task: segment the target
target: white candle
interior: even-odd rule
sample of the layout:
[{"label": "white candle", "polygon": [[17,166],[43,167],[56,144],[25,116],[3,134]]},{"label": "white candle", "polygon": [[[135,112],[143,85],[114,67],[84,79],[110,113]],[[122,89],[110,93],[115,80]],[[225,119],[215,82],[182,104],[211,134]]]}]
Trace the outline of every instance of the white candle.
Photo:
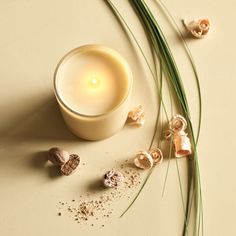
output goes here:
[{"label": "white candle", "polygon": [[132,73],[126,61],[115,51],[106,47],[97,45],[86,45],[73,50],[64,56],[57,67],[54,78],[54,82],[55,94],[58,101],[65,121],[70,130],[78,136],[90,140],[97,140],[109,137],[121,128],[125,123],[129,109],[129,102],[132,85]]}]

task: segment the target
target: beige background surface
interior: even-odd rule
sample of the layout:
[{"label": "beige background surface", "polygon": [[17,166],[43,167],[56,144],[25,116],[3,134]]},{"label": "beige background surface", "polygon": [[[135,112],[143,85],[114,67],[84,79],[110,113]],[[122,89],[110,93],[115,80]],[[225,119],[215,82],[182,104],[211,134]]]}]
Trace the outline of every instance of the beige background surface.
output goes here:
[{"label": "beige background surface", "polygon": [[[67,215],[58,218],[58,201],[70,201],[90,191],[89,186],[102,176],[105,170],[115,167],[116,163],[132,157],[137,150],[147,148],[150,142],[155,118],[155,90],[151,77],[137,48],[129,40],[106,4],[101,0],[63,0],[59,1],[13,0],[0,0],[0,108],[1,112],[0,119],[0,236],[87,235],[135,235],[140,236],[169,235],[174,236],[180,235],[183,223],[183,214],[175,162],[171,161],[165,194],[162,199],[161,194],[167,166],[167,161],[155,170],[144,190],[134,206],[122,219],[118,217],[131,200],[124,196],[118,201],[113,201],[114,214],[107,220],[102,218],[92,227],[88,224],[77,224]],[[204,40],[186,40],[194,56],[201,82],[203,101],[203,113],[202,128],[199,146],[200,165],[201,169],[204,207],[205,236],[236,235],[235,224],[236,199],[235,120],[235,103],[236,99],[235,86],[236,36],[234,28],[236,4],[233,0],[221,1],[217,0],[179,1],[164,0],[166,5],[176,19],[182,30],[180,18],[210,17],[213,26],[212,33]],[[140,129],[125,128],[112,138],[99,142],[92,143],[79,140],[67,131],[59,112],[52,91],[52,76],[57,62],[65,53],[75,47],[91,43],[99,43],[116,49],[129,61],[135,77],[132,104],[142,103],[146,109],[147,121],[144,127]],[[154,1],[148,1],[163,28],[173,49],[185,82],[195,120],[197,112],[196,88],[192,80],[192,72],[181,44],[176,35],[166,21]],[[56,177],[54,172],[42,162],[46,150],[52,146],[61,146],[72,152],[79,153],[85,165],[71,177],[65,178]],[[150,54],[142,28],[127,0],[113,1],[132,28],[150,60]],[[186,185],[186,160],[179,161],[183,185]],[[139,188],[135,188],[126,193],[132,198]],[[99,191],[94,191],[94,196],[100,195]],[[142,172],[142,179],[147,174]]]}]

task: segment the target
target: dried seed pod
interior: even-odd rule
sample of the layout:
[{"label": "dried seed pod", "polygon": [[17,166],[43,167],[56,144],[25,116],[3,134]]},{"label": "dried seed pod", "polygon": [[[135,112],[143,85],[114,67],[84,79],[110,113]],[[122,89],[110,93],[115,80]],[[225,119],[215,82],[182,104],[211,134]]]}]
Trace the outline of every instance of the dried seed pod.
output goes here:
[{"label": "dried seed pod", "polygon": [[188,22],[185,20],[183,20],[183,22],[186,28],[194,37],[198,38],[202,38],[208,34],[210,32],[211,26],[209,19],[196,19],[189,22]]},{"label": "dried seed pod", "polygon": [[68,161],[70,157],[70,154],[66,151],[57,147],[54,147],[50,149],[48,153],[48,160],[51,162],[55,165],[62,165]]},{"label": "dried seed pod", "polygon": [[140,126],[144,125],[145,121],[144,115],[145,117],[145,115],[142,105],[139,105],[136,107],[128,113],[129,124],[133,125],[137,125]]},{"label": "dried seed pod", "polygon": [[187,123],[186,119],[182,116],[177,114],[178,115],[173,116],[169,123],[169,126],[170,130],[174,131],[172,132],[177,132],[184,131],[187,127]]},{"label": "dried seed pod", "polygon": [[76,154],[71,154],[69,159],[65,164],[61,166],[61,172],[62,174],[67,176],[70,175],[75,172],[79,165],[80,161],[80,157]]},{"label": "dried seed pod", "polygon": [[122,173],[118,171],[114,170],[110,170],[112,171],[107,171],[104,176],[103,182],[105,187],[109,187],[110,188],[119,186],[124,180],[124,177]]},{"label": "dried seed pod", "polygon": [[163,156],[162,151],[158,148],[154,148],[150,150],[149,153],[151,156],[153,160],[153,164],[161,164],[163,160]]},{"label": "dried seed pod", "polygon": [[191,149],[191,145],[190,140],[187,136],[187,133],[181,134],[177,133],[174,137],[173,143],[174,141],[175,156],[178,157],[182,157],[190,155],[192,153]]},{"label": "dried seed pod", "polygon": [[143,169],[148,169],[152,167],[153,165],[153,160],[152,156],[147,152],[145,151],[141,151],[135,156],[134,161],[134,163],[136,167]]}]

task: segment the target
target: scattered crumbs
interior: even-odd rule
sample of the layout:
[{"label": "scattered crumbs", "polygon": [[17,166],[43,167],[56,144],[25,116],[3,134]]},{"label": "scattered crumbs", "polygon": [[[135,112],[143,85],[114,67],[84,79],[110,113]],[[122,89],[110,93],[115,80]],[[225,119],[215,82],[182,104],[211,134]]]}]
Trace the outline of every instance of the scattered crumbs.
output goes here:
[{"label": "scattered crumbs", "polygon": [[[130,189],[137,187],[141,182],[140,170],[133,167],[129,160],[125,160],[120,166],[120,170],[124,176],[125,180],[121,186],[115,187],[110,189],[106,191],[101,191],[100,195],[94,196],[92,192],[88,192],[84,195],[79,195],[78,198],[72,198],[72,200],[68,202],[59,201],[59,205],[58,208],[68,216],[73,219],[75,223],[83,223],[87,224],[91,226],[96,226],[95,222],[89,224],[89,220],[96,220],[99,227],[99,221],[101,227],[106,226],[98,220],[108,220],[113,213],[115,209],[111,209],[113,203],[121,198],[127,198],[127,200],[131,198],[130,195],[131,194]],[[63,214],[59,211],[58,215],[60,216]],[[101,179],[102,182],[102,176]]]}]

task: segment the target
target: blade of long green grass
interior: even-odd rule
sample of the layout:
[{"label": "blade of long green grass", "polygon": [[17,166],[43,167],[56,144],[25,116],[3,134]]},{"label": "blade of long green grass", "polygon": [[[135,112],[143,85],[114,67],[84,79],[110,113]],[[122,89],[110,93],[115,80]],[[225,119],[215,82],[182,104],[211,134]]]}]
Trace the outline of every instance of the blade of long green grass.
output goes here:
[{"label": "blade of long green grass", "polygon": [[183,193],[182,181],[181,180],[179,168],[178,164],[178,160],[179,159],[175,158],[176,163],[176,167],[177,171],[179,184],[181,196],[183,209],[184,213],[185,221],[185,226],[184,231],[187,236],[188,234],[188,227],[187,216],[185,210],[184,198]]},{"label": "blade of long green grass", "polygon": [[170,166],[170,161],[172,156],[173,144],[173,138],[171,137],[169,148],[168,160],[166,172],[162,191],[162,196],[163,198],[166,186],[168,174]]},{"label": "blade of long green grass", "polygon": [[[157,131],[158,123],[160,119],[160,111],[162,107],[161,105],[161,101],[159,101],[158,107],[156,120],[154,130],[154,134],[153,134],[149,148],[149,150],[152,148],[153,144],[155,141],[155,139]],[[162,70],[161,68],[163,67],[160,67],[160,72],[159,79],[160,77],[160,82],[159,87],[160,85],[160,91],[159,91],[161,94],[162,97]]]}]

